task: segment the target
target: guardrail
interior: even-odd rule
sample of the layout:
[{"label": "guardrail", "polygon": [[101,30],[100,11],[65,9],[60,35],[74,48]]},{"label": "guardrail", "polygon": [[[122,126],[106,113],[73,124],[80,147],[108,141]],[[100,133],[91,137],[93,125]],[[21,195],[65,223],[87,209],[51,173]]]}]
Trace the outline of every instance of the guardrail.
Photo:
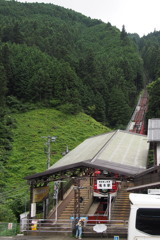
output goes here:
[{"label": "guardrail", "polygon": [[[60,219],[56,221],[55,219],[27,219],[25,225],[23,224],[24,227],[23,231],[30,232],[35,232],[40,233],[44,232],[49,233],[67,233],[74,234],[75,230],[75,222],[73,218],[69,219],[65,219],[61,220]],[[91,221],[88,216],[84,216],[86,217],[86,221],[84,222],[83,233],[84,235],[93,234],[91,235],[95,235],[99,232],[94,231],[95,224],[96,225],[104,225],[106,226],[106,230],[102,232],[101,233],[109,235],[122,234],[127,234],[128,225],[128,221],[120,220],[110,220],[110,221],[103,219],[103,221],[100,220],[100,217],[104,217],[100,215],[94,217],[98,218],[94,220],[92,217]]]}]

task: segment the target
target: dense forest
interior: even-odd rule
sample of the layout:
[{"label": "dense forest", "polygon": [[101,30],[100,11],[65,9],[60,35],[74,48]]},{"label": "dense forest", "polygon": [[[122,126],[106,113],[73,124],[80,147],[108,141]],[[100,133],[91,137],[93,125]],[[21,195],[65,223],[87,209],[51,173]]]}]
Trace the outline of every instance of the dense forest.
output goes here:
[{"label": "dense forest", "polygon": [[145,75],[146,80],[147,78],[147,83],[148,83],[147,87],[149,95],[149,107],[148,111],[147,118],[160,118],[160,31],[153,31],[155,32],[149,34],[141,39],[140,50],[144,63]]},{"label": "dense forest", "polygon": [[5,98],[8,105],[13,105],[15,101],[34,103],[41,103],[55,107],[64,108],[62,109],[73,114],[82,110],[104,124],[113,127],[126,126],[133,107],[135,103],[135,98],[142,87],[143,83],[142,61],[139,55],[136,44],[128,37],[124,26],[121,32],[116,28],[112,27],[110,23],[106,24],[98,20],[93,20],[73,11],[49,4],[8,2],[1,0],[0,15],[0,64],[3,81],[2,97]]},{"label": "dense forest", "polygon": [[[67,118],[73,116],[80,121],[78,116],[82,113],[89,118],[82,122],[82,127],[70,133],[64,126],[61,136],[67,132],[68,136],[67,143],[69,140],[72,149],[87,137],[95,134],[99,134],[108,131],[108,127],[112,129],[120,128],[125,129],[130,118],[140,92],[147,84],[150,98],[148,117],[160,117],[160,93],[160,75],[160,32],[154,32],[141,38],[136,34],[128,34],[124,25],[121,31],[109,23],[105,23],[99,20],[89,18],[79,13],[51,4],[28,3],[0,0],[0,125],[0,185],[3,195],[17,184],[25,175],[44,170],[40,163],[45,156],[36,154],[28,155],[31,146],[24,146],[19,148],[19,141],[26,141],[25,136],[26,129],[33,124],[27,122],[26,128],[17,129],[20,125],[20,116],[31,113],[27,118],[31,119],[37,109],[54,109],[60,118],[57,123],[63,119],[64,125]],[[11,190],[12,199],[10,196],[0,201],[0,221],[12,221],[16,219],[24,206],[24,192],[20,191],[18,198]],[[37,127],[37,133],[31,134],[32,137],[39,133],[39,138],[44,132]],[[16,174],[22,166],[23,162],[27,163],[21,174]],[[34,166],[29,161],[37,158],[41,159]],[[43,121],[47,124],[45,114],[40,112],[37,119],[44,114]],[[23,130],[23,137],[19,138],[21,132]],[[79,132],[79,137],[72,137]],[[95,119],[92,125],[90,118]],[[54,130],[62,127],[54,126]],[[57,147],[57,152],[63,151]],[[86,130],[90,124],[91,128]]]}]

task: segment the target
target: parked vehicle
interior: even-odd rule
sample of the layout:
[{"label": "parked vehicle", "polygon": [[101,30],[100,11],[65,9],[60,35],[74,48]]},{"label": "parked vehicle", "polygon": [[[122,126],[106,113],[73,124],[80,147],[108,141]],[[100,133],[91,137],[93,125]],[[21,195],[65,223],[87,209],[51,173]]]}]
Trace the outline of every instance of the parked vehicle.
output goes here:
[{"label": "parked vehicle", "polygon": [[145,240],[143,239],[152,240],[160,240],[160,195],[139,194],[131,193],[129,196],[131,203],[130,215],[129,219],[128,230],[128,240]]}]

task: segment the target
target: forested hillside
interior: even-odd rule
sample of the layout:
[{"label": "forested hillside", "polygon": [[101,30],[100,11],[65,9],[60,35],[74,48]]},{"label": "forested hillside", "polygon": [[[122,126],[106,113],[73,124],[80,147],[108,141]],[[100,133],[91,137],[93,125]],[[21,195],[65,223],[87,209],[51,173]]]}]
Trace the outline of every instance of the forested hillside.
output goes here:
[{"label": "forested hillside", "polygon": [[[54,107],[60,106],[67,111],[74,113],[78,112],[82,110],[93,117],[97,120],[112,127],[125,126],[130,116],[137,95],[143,84],[142,69],[142,62],[134,42],[128,37],[124,27],[121,33],[116,27],[112,27],[110,23],[106,24],[98,20],[93,20],[73,11],[49,4],[27,3],[19,3],[14,1],[8,2],[1,0],[0,5],[0,65],[3,75],[4,86],[2,94],[7,96],[7,103],[12,104],[15,98],[22,102],[26,102],[51,104]],[[10,96],[14,97],[12,100]]]},{"label": "forested hillside", "polygon": [[[140,51],[150,78],[155,80],[158,76],[158,54],[157,59],[157,67],[152,75],[152,71],[149,67],[149,63],[152,59],[152,39],[146,37],[140,39],[138,35],[128,35],[123,25],[122,32],[112,25],[95,19],[91,19],[73,11],[49,4],[27,3],[20,3],[13,1],[0,0],[0,121],[0,183],[1,191],[0,212],[0,221],[12,221],[16,219],[20,212],[24,211],[26,201],[25,182],[21,179],[25,176],[45,169],[46,156],[42,151],[42,140],[40,136],[57,135],[52,163],[61,157],[60,153],[65,150],[66,144],[72,149],[87,137],[108,131],[107,126],[111,128],[125,128],[129,120],[139,93],[144,86],[143,71],[143,61],[140,55]],[[154,49],[157,44],[155,39]]]},{"label": "forested hillside", "polygon": [[147,87],[149,95],[149,107],[147,117],[150,118],[160,118],[160,34],[159,30],[149,34],[141,39],[140,49],[142,57],[144,62],[144,66],[147,82],[151,83],[147,86]]}]

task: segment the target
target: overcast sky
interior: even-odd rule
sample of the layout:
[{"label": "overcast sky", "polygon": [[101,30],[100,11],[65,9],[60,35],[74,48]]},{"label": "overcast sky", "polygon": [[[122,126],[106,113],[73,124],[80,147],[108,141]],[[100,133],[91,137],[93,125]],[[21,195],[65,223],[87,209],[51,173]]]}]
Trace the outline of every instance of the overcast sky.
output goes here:
[{"label": "overcast sky", "polygon": [[74,10],[92,18],[99,19],[106,23],[109,22],[114,26],[115,26],[121,30],[123,25],[125,25],[125,28],[128,33],[137,33],[141,36],[146,35],[151,32],[155,30],[160,31],[160,0],[17,0],[23,2],[37,2],[52,3],[56,5],[62,6],[66,8]]}]

